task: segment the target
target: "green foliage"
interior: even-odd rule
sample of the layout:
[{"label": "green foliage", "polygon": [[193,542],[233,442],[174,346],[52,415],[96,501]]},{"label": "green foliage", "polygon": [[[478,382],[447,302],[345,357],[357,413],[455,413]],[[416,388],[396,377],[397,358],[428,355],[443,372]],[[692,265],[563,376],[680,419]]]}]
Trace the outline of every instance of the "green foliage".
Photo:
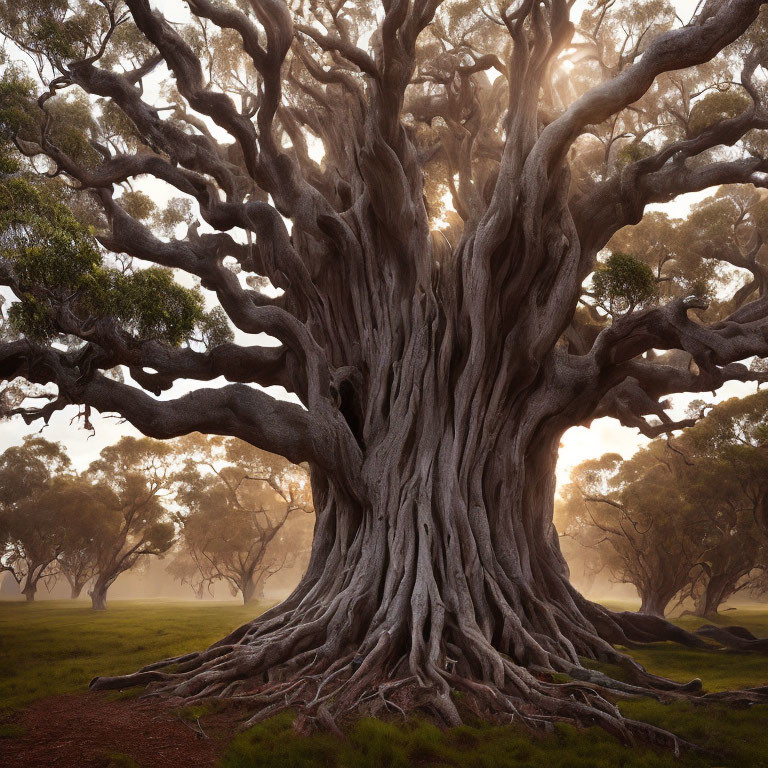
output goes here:
[{"label": "green foliage", "polygon": [[652,145],[644,141],[633,141],[625,143],[618,152],[616,158],[617,164],[620,166],[628,165],[653,155],[656,151]]},{"label": "green foliage", "polygon": [[140,221],[148,219],[156,212],[157,207],[152,199],[145,193],[139,190],[130,190],[123,193],[119,201],[123,209],[132,217]]},{"label": "green foliage", "polygon": [[751,104],[750,98],[740,90],[733,88],[723,91],[715,91],[699,99],[691,110],[688,128],[691,134],[697,134],[725,119],[735,117],[743,113]]},{"label": "green foliage", "polygon": [[0,78],[0,141],[7,142],[18,133],[30,130],[37,124],[40,115],[35,112],[33,105],[33,96],[35,88],[35,83],[31,78],[27,77],[17,68],[9,67]]},{"label": "green foliage", "polygon": [[234,334],[229,324],[227,316],[222,307],[215,307],[198,322],[198,325],[204,345],[209,349],[234,341]]},{"label": "green foliage", "polygon": [[179,224],[188,223],[192,220],[192,202],[187,198],[174,197],[170,199],[166,207],[161,210],[156,212],[153,219],[153,224],[159,233],[169,238],[173,236],[175,229]]},{"label": "green foliage", "polygon": [[83,298],[83,305],[92,315],[113,317],[140,339],[160,339],[177,346],[192,335],[198,323],[205,320],[202,293],[197,289],[187,289],[175,282],[172,270],[160,267],[150,267],[127,274],[115,269],[102,268],[89,275]]},{"label": "green foliage", "polygon": [[[226,335],[221,327],[221,315],[208,316],[204,311],[203,299],[199,289],[188,289],[177,283],[170,269],[155,267],[128,272],[104,266],[100,249],[92,232],[77,221],[67,204],[67,193],[59,185],[36,183],[23,176],[0,177],[0,231],[4,232],[0,256],[11,264],[21,291],[20,301],[11,305],[9,315],[12,325],[17,332],[39,340],[51,339],[57,332],[55,305],[68,302],[83,323],[93,316],[114,318],[124,329],[143,339],[160,339],[176,346],[190,338],[200,322],[212,338],[221,339]],[[131,193],[131,204],[150,215],[147,195]]]},{"label": "green foliage", "polygon": [[[92,227],[84,222],[98,223],[86,200],[57,180],[46,180],[25,169],[22,158],[11,149],[10,140],[17,135],[37,140],[41,113],[33,106],[34,83],[16,70],[8,70],[0,81],[0,260],[11,268],[18,300],[9,306],[8,317],[12,331],[39,341],[49,341],[60,332],[56,314],[65,305],[84,325],[94,318],[109,318],[139,339],[158,339],[177,346],[199,334],[210,347],[233,339],[222,309],[206,314],[200,289],[184,287],[175,281],[172,271],[158,266],[130,271],[106,266]],[[86,98],[50,99],[45,107],[53,118],[48,138],[78,162],[86,165],[96,158],[82,127],[93,123],[92,107]],[[160,212],[147,194],[134,189],[123,194],[120,202],[129,214],[140,220],[150,219],[163,232],[170,235],[177,224],[189,220],[191,205],[187,199],[175,198]]]},{"label": "green foliage", "polygon": [[84,56],[89,50],[93,50],[96,40],[105,30],[109,20],[103,5],[75,0],[26,0],[22,3],[3,3],[0,7],[0,21],[4,33],[24,48],[53,62],[63,62]]},{"label": "green foliage", "polygon": [[48,100],[45,104],[45,110],[51,121],[47,136],[50,141],[79,165],[86,168],[95,167],[101,161],[101,157],[89,142],[90,135],[98,133],[92,105],[87,96],[80,92],[67,97],[56,97]]},{"label": "green foliage", "polygon": [[652,303],[658,294],[653,271],[645,264],[627,253],[615,252],[610,255],[605,263],[595,271],[592,283],[592,289],[599,301],[610,308],[611,312],[628,312]]}]

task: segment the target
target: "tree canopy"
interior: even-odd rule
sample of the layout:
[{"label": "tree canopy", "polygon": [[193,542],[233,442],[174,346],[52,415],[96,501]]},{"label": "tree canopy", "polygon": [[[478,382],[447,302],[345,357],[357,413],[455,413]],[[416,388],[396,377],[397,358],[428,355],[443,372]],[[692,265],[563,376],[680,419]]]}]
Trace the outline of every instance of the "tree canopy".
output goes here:
[{"label": "tree canopy", "polygon": [[[236,428],[240,435],[302,459],[357,454],[348,418],[339,419],[340,372],[361,366],[350,334],[344,352],[324,349],[335,328],[350,329],[355,307],[320,276],[330,257],[349,266],[366,259],[352,220],[368,209],[389,242],[403,244],[414,269],[447,276],[463,242],[483,242],[488,253],[509,251],[510,205],[524,178],[533,208],[555,181],[538,175],[537,164],[569,162],[572,175],[566,191],[573,232],[559,260],[574,266],[568,301],[552,290],[564,313],[536,325],[552,345],[562,334],[573,354],[605,368],[599,350],[611,340],[612,385],[584,411],[584,417],[609,414],[651,433],[644,416],[665,417],[649,399],[679,391],[709,389],[728,379],[756,378],[737,361],[766,350],[750,329],[755,308],[741,308],[764,291],[763,240],[768,220],[764,187],[764,21],[759,2],[710,3],[683,26],[669,3],[591,3],[574,26],[563,3],[489,9],[476,2],[417,3],[381,13],[359,4],[257,3],[231,6],[196,0],[185,22],[171,24],[145,2],[64,2],[5,7],[0,27],[7,40],[0,106],[3,152],[3,281],[14,293],[7,332],[24,338],[6,345],[6,379],[18,375],[68,391],[33,417],[74,402],[118,412],[159,437],[207,428],[184,398],[153,407],[158,416],[148,425],[148,399],[103,374],[123,364],[144,389],[159,393],[180,378],[280,384],[300,396],[307,413],[237,387],[194,395],[226,420],[235,398],[253,405]],[[683,222],[653,213],[634,228],[648,204],[720,184],[727,185]],[[603,314],[577,311],[572,287],[588,276],[602,247],[616,248],[581,299],[590,308],[605,302],[647,313],[612,325]],[[71,350],[37,373],[27,369],[29,344],[68,337]],[[697,376],[657,363],[637,363],[644,351],[680,348],[697,360]],[[281,341],[280,348],[232,347],[232,324],[244,333],[267,332]],[[738,268],[737,291],[706,311],[703,302],[728,284],[722,263]],[[199,287],[181,287],[172,270],[185,272],[217,298],[208,312]],[[692,308],[701,314],[680,337],[669,314]],[[145,181],[150,176],[172,191],[159,206]],[[540,84],[533,109],[523,98],[525,76]],[[640,321],[647,341],[616,347]],[[253,414],[280,414],[281,436],[264,423]],[[741,332],[730,338],[716,322],[727,315]],[[316,296],[327,293],[334,313],[323,318]],[[72,372],[87,360],[88,384]],[[269,284],[285,292],[276,299],[262,289]],[[666,307],[652,307],[660,290]]]}]

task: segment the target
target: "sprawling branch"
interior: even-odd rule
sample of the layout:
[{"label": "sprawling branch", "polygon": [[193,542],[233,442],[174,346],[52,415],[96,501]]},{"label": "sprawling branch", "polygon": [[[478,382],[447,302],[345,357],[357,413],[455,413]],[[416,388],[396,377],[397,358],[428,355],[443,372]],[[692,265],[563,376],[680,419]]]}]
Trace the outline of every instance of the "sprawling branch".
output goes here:
[{"label": "sprawling branch", "polygon": [[587,125],[602,122],[615,113],[637,101],[648,91],[656,77],[665,72],[687,68],[709,61],[725,47],[736,40],[756,20],[764,0],[725,0],[725,2],[707,4],[711,13],[702,13],[689,25],[669,31],[653,40],[643,52],[641,58],[613,79],[594,88],[579,99],[560,117],[544,129],[535,148],[527,162],[527,167],[539,169],[540,179],[544,178],[551,164],[561,161],[572,142]]},{"label": "sprawling branch", "polygon": [[[728,381],[768,381],[766,372],[751,369],[739,361],[755,356],[768,357],[768,302],[764,299],[745,305],[723,321],[706,326],[688,317],[689,310],[706,308],[707,304],[696,297],[676,299],[664,306],[631,313],[618,319],[597,336],[589,355],[570,358],[563,372],[563,378],[577,384],[573,411],[582,413],[585,422],[604,416],[616,417],[623,425],[638,428],[645,436],[652,437],[691,426],[697,422],[696,417],[673,421],[666,413],[667,403],[661,399],[675,393],[715,391]],[[641,356],[653,350],[674,350],[679,360],[677,364],[645,359]],[[649,415],[659,418],[659,423],[649,423],[644,417]]]},{"label": "sprawling branch", "polygon": [[172,400],[156,400],[138,389],[108,378],[97,372],[85,373],[79,369],[77,353],[65,353],[38,347],[26,341],[4,343],[0,348],[0,374],[5,380],[21,376],[34,383],[56,385],[59,391],[58,400],[38,410],[18,409],[26,420],[49,419],[53,412],[71,403],[80,404],[104,413],[117,413],[149,436],[164,439],[199,431],[212,434],[232,435],[284,456],[297,463],[312,460],[331,467],[336,449],[327,444],[334,442],[333,435],[299,406],[275,399],[256,389],[240,384],[233,384],[217,389],[201,389]]}]

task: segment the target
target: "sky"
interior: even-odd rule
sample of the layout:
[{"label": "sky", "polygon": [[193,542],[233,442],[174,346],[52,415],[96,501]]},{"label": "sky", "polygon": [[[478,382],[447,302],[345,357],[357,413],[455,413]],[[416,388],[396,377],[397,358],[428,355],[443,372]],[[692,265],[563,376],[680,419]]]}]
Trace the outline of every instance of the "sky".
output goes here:
[{"label": "sky", "polygon": [[[102,448],[116,441],[123,435],[140,436],[139,432],[129,424],[112,416],[93,414],[91,420],[95,429],[93,433],[84,429],[77,417],[78,409],[73,405],[54,415],[42,433],[47,439],[64,443],[76,467],[82,469],[95,459]],[[594,422],[590,428],[579,427],[569,430],[562,438],[558,467],[558,482],[567,482],[569,470],[584,459],[599,456],[606,452],[616,452],[628,457],[648,441],[634,429],[628,429],[611,419],[601,419]],[[24,436],[41,432],[41,421],[28,426],[19,418],[0,422],[0,451],[21,442]],[[730,383],[707,400],[713,402],[754,392],[754,384]],[[683,216],[691,204],[705,195],[686,195],[665,206],[654,206],[676,216]],[[183,12],[180,0],[159,0],[155,5],[173,17]],[[697,0],[679,0],[673,4],[681,17],[687,20],[696,8]],[[681,416],[689,401],[702,395],[674,397],[672,417]],[[182,383],[176,385],[162,397],[169,398],[177,397],[192,388],[190,384]],[[171,194],[164,185],[159,184],[152,189],[152,195],[159,202]],[[586,0],[577,0],[571,17],[577,19],[586,5]],[[248,336],[248,343],[277,343],[262,334],[258,337]],[[279,398],[292,397],[282,389],[274,387],[265,390]],[[221,379],[205,386],[223,386],[226,382]],[[245,334],[238,334],[240,342],[246,339]]]}]

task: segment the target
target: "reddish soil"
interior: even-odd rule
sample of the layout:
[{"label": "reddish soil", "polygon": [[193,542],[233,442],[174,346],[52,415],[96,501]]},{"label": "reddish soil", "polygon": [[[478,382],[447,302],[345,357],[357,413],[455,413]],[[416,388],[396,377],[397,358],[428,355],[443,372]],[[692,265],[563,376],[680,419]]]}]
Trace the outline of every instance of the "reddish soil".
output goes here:
[{"label": "reddish soil", "polygon": [[201,724],[208,738],[203,737],[175,715],[169,705],[155,700],[110,700],[105,695],[89,694],[74,694],[40,700],[16,716],[13,721],[23,729],[23,734],[17,738],[0,740],[0,764],[17,768],[119,768],[132,764],[126,758],[130,758],[142,768],[206,768],[214,766],[235,729],[232,713],[207,715]]}]

